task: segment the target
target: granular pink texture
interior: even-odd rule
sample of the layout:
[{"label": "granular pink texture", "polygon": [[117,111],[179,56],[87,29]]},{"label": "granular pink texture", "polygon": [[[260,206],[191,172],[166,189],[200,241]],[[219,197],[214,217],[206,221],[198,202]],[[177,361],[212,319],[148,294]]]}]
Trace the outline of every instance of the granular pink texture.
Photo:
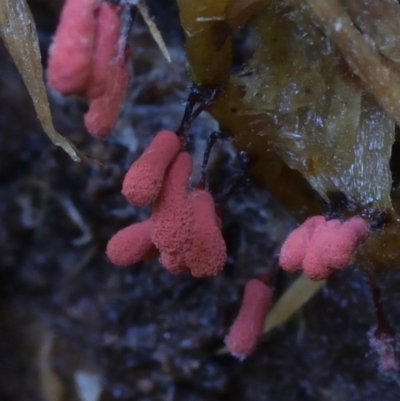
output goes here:
[{"label": "granular pink texture", "polygon": [[217,222],[218,220],[216,215],[215,204],[212,195],[208,192],[204,190],[195,190],[190,195],[189,200],[192,204],[194,219],[194,237],[190,248],[185,255],[186,266],[190,269],[193,276],[198,277],[207,277],[215,275],[223,269],[226,259],[226,245]]},{"label": "granular pink texture", "polygon": [[285,270],[289,272],[293,272],[301,268],[309,246],[310,242],[315,230],[319,227],[323,227],[326,223],[324,216],[314,216],[307,220],[301,225],[290,233],[281,248],[279,258],[279,265]]},{"label": "granular pink texture", "polygon": [[188,269],[185,264],[184,255],[178,254],[171,254],[166,252],[162,252],[160,257],[161,263],[170,273],[175,274],[180,274],[185,272],[189,270]]},{"label": "granular pink texture", "polygon": [[344,268],[349,264],[358,246],[368,238],[368,226],[366,221],[361,218],[355,217],[343,223],[337,219],[326,221],[323,216],[316,216],[309,219],[290,234],[283,245],[280,253],[279,262],[283,269],[290,272],[303,268],[304,274],[312,280],[321,280],[326,278],[335,270]]},{"label": "granular pink texture", "polygon": [[356,217],[354,217],[344,222],[342,226],[342,230],[347,231],[347,230],[353,233],[354,237],[356,238],[358,242],[357,245],[359,245],[366,241],[367,238],[369,234],[369,230],[367,222],[364,219]]},{"label": "granular pink texture", "polygon": [[91,71],[93,54],[95,43],[96,24],[95,13],[98,6],[98,0],[67,0],[64,6],[59,24],[52,44],[50,48],[48,72],[48,78],[51,85],[57,90],[66,95],[73,94],[79,94],[85,92]]},{"label": "granular pink texture", "polygon": [[107,245],[106,253],[113,264],[120,266],[128,266],[142,260],[145,260],[155,255],[155,250],[151,238],[152,223],[150,219],[145,221],[131,225],[117,232],[109,241]]},{"label": "granular pink texture", "polygon": [[129,74],[124,65],[125,60],[120,60],[119,62],[110,66],[108,72],[105,90],[102,95],[94,99],[90,104],[89,110],[85,116],[84,119],[86,127],[92,135],[102,138],[106,137],[114,127],[119,117],[120,106],[123,101],[129,81]]},{"label": "granular pink texture", "polygon": [[[217,216],[215,204],[211,194],[204,190],[188,191],[189,181],[193,166],[193,161],[188,152],[180,152],[181,144],[177,135],[170,131],[161,131],[156,136],[149,147],[143,154],[130,168],[124,180],[122,193],[132,203],[136,205],[148,204],[154,199],[153,212],[148,222],[136,224],[120,231],[111,239],[107,248],[107,252],[111,260],[117,264],[127,265],[143,259],[141,243],[134,237],[142,232],[145,237],[145,249],[150,249],[151,245],[160,253],[161,264],[174,275],[190,270],[194,277],[207,277],[217,274],[224,266],[226,259],[226,246],[221,233],[221,219]],[[131,243],[133,237],[137,245],[132,248]]]},{"label": "granular pink texture", "polygon": [[339,254],[338,244],[336,240],[338,232],[341,226],[341,222],[338,220],[330,220],[324,225],[319,227],[314,231],[311,242],[307,250],[306,256],[303,261],[303,266],[304,274],[310,279],[316,281],[327,278],[332,272],[332,270],[329,265],[332,261],[332,256],[342,257],[343,255]]},{"label": "granular pink texture", "polygon": [[227,347],[231,354],[240,358],[248,356],[254,349],[259,338],[263,332],[264,324],[265,319],[272,301],[273,293],[271,289],[261,281],[257,279],[253,279],[246,283],[242,304],[238,315],[235,320],[225,341]]},{"label": "granular pink texture", "polygon": [[[193,161],[188,152],[182,152],[178,156],[167,172],[162,189],[154,205],[153,212],[151,218],[153,222],[152,238],[153,242],[161,253],[161,258],[165,260],[164,254],[174,255],[176,261],[179,256],[184,265],[184,255],[191,245],[194,233],[193,212],[192,206],[188,199],[188,185],[193,166]],[[178,268],[174,264],[173,269]],[[165,265],[166,269],[170,266]]]},{"label": "granular pink texture", "polygon": [[163,130],[156,135],[152,142],[139,159],[134,162],[128,171],[124,179],[123,184],[122,193],[132,205],[143,206],[153,202],[160,192],[167,169],[177,156],[180,149],[180,142],[177,135],[171,131]]},{"label": "granular pink texture", "polygon": [[306,276],[313,280],[321,280],[326,278],[335,270],[344,268],[349,264],[358,246],[365,241],[368,235],[368,227],[366,222],[360,218],[353,218],[343,224],[338,220],[330,220],[323,226],[317,228],[314,233],[303,262],[303,269]]},{"label": "granular pink texture", "polygon": [[[151,218],[153,222],[152,236],[152,240],[161,253],[162,260],[173,260],[177,261],[177,258],[183,256],[189,249],[192,243],[194,232],[194,221],[192,204],[188,201],[188,185],[193,166],[193,162],[191,156],[186,152],[182,152],[177,157],[169,169],[167,173],[160,193],[154,204],[153,212]],[[173,255],[167,259],[165,254]],[[173,269],[178,268],[174,265]],[[170,268],[166,264],[165,267]]]},{"label": "granular pink texture", "polygon": [[99,6],[97,17],[95,44],[90,78],[87,91],[85,95],[89,98],[95,98],[100,96],[105,91],[108,72],[111,65],[116,62],[118,54],[118,45],[121,32],[120,7],[103,2]]}]

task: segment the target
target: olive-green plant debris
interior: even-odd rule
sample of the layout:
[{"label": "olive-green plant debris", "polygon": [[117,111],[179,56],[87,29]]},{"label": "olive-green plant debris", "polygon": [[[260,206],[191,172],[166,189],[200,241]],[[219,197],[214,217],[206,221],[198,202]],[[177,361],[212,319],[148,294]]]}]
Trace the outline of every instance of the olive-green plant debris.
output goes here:
[{"label": "olive-green plant debris", "polygon": [[[400,5],[386,0],[374,5],[369,1],[358,0],[349,5],[345,2],[316,0],[283,0],[269,1],[234,0],[222,2],[193,1],[190,7],[183,1],[178,1],[182,25],[186,36],[187,52],[193,80],[201,87],[213,85],[219,89],[219,94],[208,110],[225,130],[233,136],[237,147],[247,152],[252,160],[250,171],[256,181],[268,189],[282,204],[301,219],[322,212],[322,198],[329,205],[332,194],[341,194],[348,203],[341,211],[344,217],[358,214],[371,221],[379,213],[386,213],[387,219],[383,229],[372,233],[357,260],[362,266],[367,257],[378,268],[398,268],[400,253],[396,238],[399,227],[397,210],[399,202],[397,192],[393,190],[390,163],[392,147],[396,140],[395,125],[400,122],[399,108],[400,79],[395,48],[400,36],[395,16],[400,14]],[[255,44],[254,54],[239,72],[232,72],[232,36],[246,23],[251,29]],[[246,10],[245,17],[234,16],[232,10]]]}]

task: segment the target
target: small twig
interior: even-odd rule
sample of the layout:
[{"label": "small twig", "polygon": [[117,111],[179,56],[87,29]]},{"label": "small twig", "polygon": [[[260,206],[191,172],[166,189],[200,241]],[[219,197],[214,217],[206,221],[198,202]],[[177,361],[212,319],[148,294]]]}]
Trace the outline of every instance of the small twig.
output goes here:
[{"label": "small twig", "polygon": [[216,142],[221,136],[222,135],[221,131],[214,131],[208,136],[206,146],[203,157],[202,167],[201,168],[201,172],[200,185],[205,188],[209,187],[208,186],[207,181],[206,170],[209,159],[210,154],[212,149]]},{"label": "small twig", "polygon": [[71,280],[77,276],[90,262],[99,250],[99,248],[96,244],[87,250],[77,262],[74,266],[72,266],[70,270],[68,270],[67,274],[69,279]]},{"label": "small twig", "polygon": [[63,385],[59,377],[54,371],[52,367],[52,355],[54,344],[54,334],[43,328],[41,336],[38,357],[38,372],[40,389],[44,400],[49,401],[59,401],[63,399],[64,391]]},{"label": "small twig", "polygon": [[[192,85],[187,101],[183,117],[180,125],[176,132],[178,136],[182,137],[186,135],[187,131],[195,120],[206,107],[212,103],[215,98],[217,94],[217,88],[204,88]],[[196,104],[199,106],[195,109]]]},{"label": "small twig", "polygon": [[144,0],[139,0],[137,3],[137,7],[149,29],[152,36],[166,60],[171,64],[171,57],[166,45],[159,30],[156,25],[152,20],[149,13],[147,6]]},{"label": "small twig", "polygon": [[223,203],[227,201],[231,197],[233,193],[237,188],[237,187],[242,181],[245,176],[248,167],[250,163],[250,159],[246,152],[240,151],[237,156],[237,159],[239,163],[239,168],[236,173],[232,174],[232,182],[229,188],[223,192],[217,195],[215,199],[217,203]]},{"label": "small twig", "polygon": [[380,372],[390,378],[399,378],[399,357],[398,346],[395,333],[387,318],[383,307],[381,291],[379,287],[374,274],[374,270],[370,269],[365,271],[371,288],[377,323],[376,329],[372,331],[369,338],[370,346],[374,349],[377,354],[378,360],[378,364]]},{"label": "small twig", "polygon": [[81,215],[75,206],[69,198],[59,198],[58,201],[63,207],[65,211],[71,220],[82,232],[82,236],[73,240],[73,245],[78,246],[82,246],[87,244],[92,241],[92,235],[89,228],[83,220]]},{"label": "small twig", "polygon": [[70,219],[82,232],[82,236],[74,240],[73,243],[76,246],[80,246],[88,244],[92,241],[92,234],[89,228],[84,221],[78,210],[69,198],[63,198],[48,186],[46,182],[35,179],[30,179],[18,182],[17,185],[22,186],[26,186],[35,187],[41,190],[43,194],[43,203],[48,199],[52,199],[56,201],[63,209]]}]

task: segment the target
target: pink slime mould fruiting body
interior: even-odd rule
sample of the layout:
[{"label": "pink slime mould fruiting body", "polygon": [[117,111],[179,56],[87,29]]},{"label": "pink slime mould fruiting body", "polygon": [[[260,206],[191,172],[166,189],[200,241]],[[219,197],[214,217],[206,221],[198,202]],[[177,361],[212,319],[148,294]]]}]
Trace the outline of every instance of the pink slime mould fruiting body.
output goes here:
[{"label": "pink slime mould fruiting body", "polygon": [[154,205],[153,213],[151,217],[153,223],[152,238],[153,242],[159,250],[163,259],[163,254],[175,255],[175,258],[168,258],[174,260],[178,263],[184,264],[184,256],[190,247],[193,239],[194,231],[194,226],[193,209],[189,199],[188,185],[190,176],[192,171],[193,163],[191,156],[186,152],[182,152],[177,157],[167,172],[162,189]]},{"label": "pink slime mould fruiting body", "polygon": [[130,203],[136,206],[143,206],[152,203],[156,198],[160,192],[167,169],[177,156],[180,149],[180,142],[177,135],[171,131],[164,130],[159,132],[145,151],[132,165],[125,176],[123,183],[122,193]]},{"label": "pink slime mould fruiting body", "polygon": [[125,96],[130,77],[125,64],[130,55],[130,49],[122,35],[122,25],[120,17],[121,7],[94,0],[66,0],[62,13],[61,20],[52,45],[50,51],[48,74],[50,84],[57,90],[66,95],[73,95],[84,96],[91,100],[89,110],[85,117],[85,125],[91,134],[100,138],[106,137],[113,129],[118,119],[121,105]]},{"label": "pink slime mould fruiting body", "polygon": [[306,275],[313,280],[320,280],[326,278],[331,274],[333,270],[343,269],[349,264],[358,246],[367,238],[368,232],[367,223],[362,219],[358,218],[354,218],[342,224],[339,220],[334,220],[328,221],[326,225],[316,230],[306,256],[303,262],[303,268]]},{"label": "pink slime mould fruiting body", "polygon": [[142,260],[146,259],[154,254],[154,246],[151,240],[151,233],[152,223],[150,219],[143,222],[133,224],[117,232],[109,241],[107,246],[106,253],[109,258],[115,265],[122,266],[128,266]]},{"label": "pink slime mould fruiting body", "polygon": [[84,117],[85,124],[89,132],[93,135],[102,138],[108,135],[115,125],[118,119],[121,104],[124,98],[129,81],[129,74],[124,65],[124,62],[120,62],[109,67],[105,90],[103,94],[91,101],[88,113]]},{"label": "pink slime mould fruiting body", "polygon": [[323,216],[317,216],[308,220],[302,225],[291,233],[282,247],[280,258],[280,264],[284,270],[293,271],[302,268],[306,276],[312,280],[321,280],[326,278],[335,270],[342,269],[349,264],[358,246],[366,240],[368,235],[368,226],[366,221],[361,218],[353,218],[343,223],[339,220],[335,219],[325,222]]},{"label": "pink slime mould fruiting body", "polygon": [[225,342],[230,353],[242,359],[250,354],[254,349],[263,331],[265,319],[271,303],[273,295],[272,289],[258,279],[253,279],[246,283],[242,304],[238,314],[225,341]]},{"label": "pink slime mould fruiting body", "polygon": [[305,221],[302,225],[301,225],[290,233],[281,248],[279,258],[279,265],[285,270],[289,272],[295,271],[301,268],[309,246],[310,241],[317,227],[325,226],[326,220],[323,216],[315,216]]},{"label": "pink slime mould fruiting body", "polygon": [[119,51],[118,45],[121,33],[120,7],[101,2],[97,13],[96,36],[91,72],[87,90],[85,96],[89,98],[96,98],[103,94],[106,89],[106,84],[108,77],[108,71],[111,66],[118,61]]},{"label": "pink slime mould fruiting body", "polygon": [[226,259],[226,246],[219,227],[216,214],[214,201],[210,193],[204,190],[196,190],[191,193],[189,199],[192,204],[194,219],[194,235],[192,245],[185,255],[186,266],[190,269],[193,276],[198,277],[205,277],[217,274],[224,266]]},{"label": "pink slime mould fruiting body", "polygon": [[[192,157],[186,152],[180,152],[182,144],[175,132],[165,130],[158,133],[148,148],[137,161],[133,163],[124,180],[122,193],[131,203],[137,206],[145,205],[153,202],[153,211],[149,220],[143,223],[135,224],[119,232],[110,240],[107,250],[109,257],[114,263],[127,265],[143,259],[147,249],[157,249],[160,253],[160,259],[163,266],[173,274],[177,274],[190,270],[193,276],[204,277],[215,275],[223,268],[226,258],[226,246],[221,233],[221,219],[217,215],[214,201],[210,193],[204,190],[189,191],[189,180],[193,166]],[[136,237],[141,230],[146,237],[144,249]],[[129,244],[135,238],[135,242],[130,249]],[[117,256],[121,251],[123,256]]]},{"label": "pink slime mould fruiting body", "polygon": [[95,13],[98,6],[98,0],[67,0],[63,9],[60,21],[52,44],[50,50],[49,59],[48,78],[51,85],[57,90],[66,95],[84,93],[91,74],[92,58],[95,45],[96,24]]}]

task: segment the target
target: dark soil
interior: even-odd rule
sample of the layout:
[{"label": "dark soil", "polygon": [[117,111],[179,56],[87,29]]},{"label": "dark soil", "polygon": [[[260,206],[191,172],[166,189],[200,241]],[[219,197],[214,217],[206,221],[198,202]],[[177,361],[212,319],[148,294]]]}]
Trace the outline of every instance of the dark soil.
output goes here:
[{"label": "dark soil", "polygon": [[[165,62],[139,17],[135,23],[131,40],[135,48],[134,79],[115,135],[102,142],[89,136],[83,127],[82,116],[87,106],[78,99],[52,96],[55,122],[58,129],[88,155],[101,162],[76,163],[49,142],[38,122],[26,90],[10,58],[1,46],[0,55],[0,401],[87,401],[138,400],[189,401],[193,400],[290,401],[396,401],[400,399],[399,380],[386,380],[378,371],[376,356],[369,348],[368,335],[375,323],[370,290],[360,269],[351,268],[331,278],[326,288],[311,300],[290,322],[264,336],[254,355],[241,362],[231,356],[216,354],[238,309],[245,281],[276,266],[276,256],[280,244],[294,222],[268,195],[249,181],[239,185],[224,206],[223,230],[230,252],[225,271],[211,279],[196,279],[187,274],[173,277],[157,262],[140,263],[130,269],[122,270],[115,267],[105,258],[104,249],[107,241],[118,229],[147,217],[150,210],[130,207],[119,192],[124,172],[160,128],[174,129],[179,125],[190,83],[186,73],[184,48],[176,7],[172,0],[149,1],[152,13],[170,48],[174,60],[171,66]],[[237,168],[231,144],[225,142],[214,151],[209,172],[214,194],[221,193],[231,185]],[[400,333],[400,274],[391,272],[378,277],[384,296],[384,306],[393,329]],[[30,1],[38,26],[44,60],[57,19],[59,3]],[[209,116],[202,115],[192,128],[192,151],[199,166],[207,135],[217,126]],[[282,293],[288,278],[279,272],[276,279],[276,295]],[[77,383],[90,383],[91,377],[96,384],[86,396]],[[101,390],[100,398],[95,398],[94,387]]]}]

